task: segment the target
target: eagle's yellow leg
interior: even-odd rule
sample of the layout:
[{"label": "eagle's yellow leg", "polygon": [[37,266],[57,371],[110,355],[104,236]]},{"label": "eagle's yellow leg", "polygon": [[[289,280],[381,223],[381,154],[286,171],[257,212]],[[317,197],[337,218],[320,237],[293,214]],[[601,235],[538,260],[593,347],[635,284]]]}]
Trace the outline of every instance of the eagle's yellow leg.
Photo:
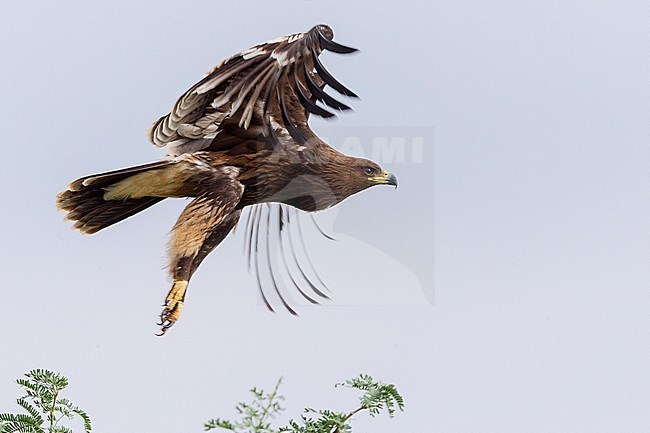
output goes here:
[{"label": "eagle's yellow leg", "polygon": [[161,320],[160,324],[161,328],[161,334],[164,334],[178,319],[183,308],[185,296],[188,284],[188,281],[184,280],[174,281],[173,285],[166,298],[163,310],[161,314]]},{"label": "eagle's yellow leg", "polygon": [[172,288],[167,295],[160,318],[161,335],[166,333],[177,321],[183,308],[188,285],[194,272],[202,261],[230,232],[239,218],[241,211],[235,209],[243,192],[243,186],[236,178],[240,170],[231,167],[213,167],[196,182],[205,186],[207,190],[194,198],[182,212],[173,228],[168,251],[170,260],[169,269],[173,282]]}]

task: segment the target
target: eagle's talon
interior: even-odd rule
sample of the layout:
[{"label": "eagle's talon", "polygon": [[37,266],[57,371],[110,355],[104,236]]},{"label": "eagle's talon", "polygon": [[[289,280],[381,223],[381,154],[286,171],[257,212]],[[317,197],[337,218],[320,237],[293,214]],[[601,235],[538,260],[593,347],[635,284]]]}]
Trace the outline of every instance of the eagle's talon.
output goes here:
[{"label": "eagle's talon", "polygon": [[183,301],[185,294],[187,285],[187,281],[175,281],[173,286],[168,295],[160,315],[160,320],[158,325],[161,329],[161,333],[163,334],[177,322],[183,307],[184,302]]}]

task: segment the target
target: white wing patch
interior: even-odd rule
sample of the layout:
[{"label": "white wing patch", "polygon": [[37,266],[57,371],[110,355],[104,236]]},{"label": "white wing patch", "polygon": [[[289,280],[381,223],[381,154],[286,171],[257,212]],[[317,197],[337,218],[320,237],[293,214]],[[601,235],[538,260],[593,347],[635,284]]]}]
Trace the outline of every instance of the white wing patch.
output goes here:
[{"label": "white wing patch", "polygon": [[282,51],[279,53],[274,50],[270,56],[270,57],[274,59],[283,67],[289,64],[288,54],[286,51]]},{"label": "white wing patch", "polygon": [[249,49],[241,53],[243,59],[247,60],[251,58],[253,58],[260,55],[266,54],[267,51],[265,50],[264,45],[260,46],[257,46]]},{"label": "white wing patch", "polygon": [[287,43],[291,43],[302,38],[304,38],[303,37],[305,33],[299,33],[295,34],[288,36],[287,41]]}]

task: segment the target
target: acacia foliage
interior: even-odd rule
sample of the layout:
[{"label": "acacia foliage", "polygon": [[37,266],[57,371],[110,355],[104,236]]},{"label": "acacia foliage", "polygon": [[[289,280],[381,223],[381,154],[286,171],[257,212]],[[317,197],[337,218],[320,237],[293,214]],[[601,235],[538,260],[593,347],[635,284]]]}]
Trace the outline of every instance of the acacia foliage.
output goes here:
[{"label": "acacia foliage", "polygon": [[61,396],[61,392],[69,385],[68,379],[62,375],[45,369],[34,369],[25,374],[25,378],[20,378],[16,381],[23,390],[25,394],[16,400],[17,404],[26,412],[17,414],[9,413],[0,413],[0,433],[73,433],[72,429],[64,423],[73,419],[77,416],[82,419],[85,433],[90,433],[92,429],[90,418],[87,413],[66,398]]},{"label": "acacia foliage", "polygon": [[393,384],[387,384],[377,381],[368,375],[363,374],[336,385],[336,386],[356,389],[363,392],[359,399],[359,406],[348,412],[335,411],[326,409],[318,410],[306,407],[298,420],[291,419],[285,427],[273,428],[271,421],[280,415],[284,410],[280,403],[286,398],[278,392],[282,379],[278,381],[272,392],[268,393],[256,388],[249,390],[253,395],[252,401],[248,403],[241,402],[237,404],[236,411],[240,416],[238,420],[232,421],[219,418],[212,419],[205,423],[203,428],[207,431],[218,428],[232,431],[236,433],[348,433],[352,432],[351,422],[354,415],[366,411],[373,417],[384,411],[393,419],[397,410],[403,411],[404,407],[404,400]]}]

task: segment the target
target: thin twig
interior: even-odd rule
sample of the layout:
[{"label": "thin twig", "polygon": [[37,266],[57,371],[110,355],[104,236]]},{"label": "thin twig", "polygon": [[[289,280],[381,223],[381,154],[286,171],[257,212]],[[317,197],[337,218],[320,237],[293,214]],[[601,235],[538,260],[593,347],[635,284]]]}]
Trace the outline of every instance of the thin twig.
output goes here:
[{"label": "thin twig", "polygon": [[278,391],[284,377],[280,377],[274,388],[272,392],[268,397],[268,403],[266,406],[261,408],[263,412],[256,429],[260,429],[267,416],[271,416],[270,410],[277,395]]},{"label": "thin twig", "polygon": [[[361,411],[370,409],[370,406],[363,405],[347,414],[341,421],[341,425],[344,425],[348,420]],[[339,426],[331,433],[340,433],[340,426]]]}]

